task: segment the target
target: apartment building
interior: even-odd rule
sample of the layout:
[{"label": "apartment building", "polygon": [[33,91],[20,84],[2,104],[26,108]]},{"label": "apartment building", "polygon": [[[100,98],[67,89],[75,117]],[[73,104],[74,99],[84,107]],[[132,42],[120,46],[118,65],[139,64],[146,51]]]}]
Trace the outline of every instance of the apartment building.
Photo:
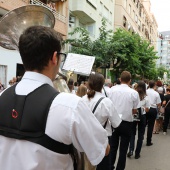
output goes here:
[{"label": "apartment building", "polygon": [[101,19],[104,17],[106,19],[107,23],[107,29],[113,29],[114,25],[114,6],[115,0],[71,0],[69,2],[70,15],[69,20],[69,32],[70,32],[76,27],[82,27],[86,28],[89,32],[91,39],[93,40],[99,37],[99,29],[101,25]]},{"label": "apartment building", "polygon": [[[10,11],[16,8],[30,4],[35,4],[44,6],[53,12],[53,13],[55,17],[55,25],[54,29],[58,32],[61,33],[64,39],[67,37],[68,31],[68,17],[69,13],[68,6],[68,0],[20,0],[1,0],[0,3],[0,17],[1,17],[9,11]],[[18,52],[14,50],[8,50],[1,47],[0,48],[0,81],[6,86],[11,78],[18,76],[20,76],[23,72],[23,68],[21,58]]]},{"label": "apartment building", "polygon": [[154,46],[155,50],[157,49],[157,42],[158,32],[157,30],[158,26],[156,20],[154,16],[151,12],[150,10],[151,6],[150,0],[115,0],[115,19],[114,26],[115,30],[118,28],[122,28],[137,33],[142,37],[146,39]]},{"label": "apartment building", "polygon": [[166,31],[164,32],[160,32],[158,43],[159,45],[158,49],[158,53],[159,59],[157,59],[157,67],[163,66],[164,67],[167,69],[170,69],[170,31]]}]

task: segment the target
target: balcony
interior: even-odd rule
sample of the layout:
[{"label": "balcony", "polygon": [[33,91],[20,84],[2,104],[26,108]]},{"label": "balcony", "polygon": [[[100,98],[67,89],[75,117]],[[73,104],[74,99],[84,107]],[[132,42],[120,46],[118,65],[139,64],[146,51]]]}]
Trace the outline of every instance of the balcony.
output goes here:
[{"label": "balcony", "polygon": [[67,21],[67,18],[66,17],[62,15],[58,12],[54,10],[47,5],[41,2],[42,1],[34,0],[30,0],[30,4],[34,4],[43,6],[47,8],[54,14],[55,18],[63,22],[64,23],[68,22]]},{"label": "balcony", "polygon": [[96,9],[94,7],[94,5],[93,5],[86,0],[74,0],[74,3],[70,4],[70,10],[71,10],[73,14],[77,15],[81,19],[81,23],[85,24],[90,23],[92,23],[96,21],[97,20],[96,15]]}]

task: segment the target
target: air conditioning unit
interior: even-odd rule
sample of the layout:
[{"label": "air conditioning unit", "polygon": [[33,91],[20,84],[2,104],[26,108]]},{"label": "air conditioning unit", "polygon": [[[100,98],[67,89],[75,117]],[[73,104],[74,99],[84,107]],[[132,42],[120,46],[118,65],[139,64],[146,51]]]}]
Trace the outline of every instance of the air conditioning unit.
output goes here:
[{"label": "air conditioning unit", "polygon": [[75,23],[75,17],[71,16],[69,18],[69,23]]}]

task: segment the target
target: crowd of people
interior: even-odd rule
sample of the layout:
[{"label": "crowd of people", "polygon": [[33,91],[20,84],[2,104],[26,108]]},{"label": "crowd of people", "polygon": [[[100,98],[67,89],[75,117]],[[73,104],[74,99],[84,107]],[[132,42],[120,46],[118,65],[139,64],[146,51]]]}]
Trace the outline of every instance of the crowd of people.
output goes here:
[{"label": "crowd of people", "polygon": [[[114,170],[124,170],[126,166],[126,158],[135,154],[135,159],[139,159],[141,155],[141,151],[144,138],[145,129],[147,128],[146,141],[146,146],[153,146],[152,135],[157,133],[162,127],[166,136],[170,115],[170,86],[165,88],[159,83],[152,80],[147,83],[140,81],[131,85],[132,78],[130,72],[126,71],[122,72],[114,84],[109,79],[105,79],[102,74],[93,72],[85,82],[81,82],[79,86],[73,79],[69,79],[68,84],[71,93],[58,93],[53,87],[53,81],[59,70],[61,59],[60,53],[62,48],[61,35],[54,31],[53,29],[41,26],[34,26],[26,29],[20,37],[19,42],[19,51],[26,71],[21,79],[16,83],[12,79],[10,83],[11,86],[0,93],[0,161],[1,169],[6,170],[12,169],[33,170],[52,170],[56,169],[67,170]],[[161,106],[165,108],[165,115],[159,114]],[[137,143],[135,148],[135,137],[138,130],[138,136]]]},{"label": "crowd of people", "polygon": [[[156,81],[150,80],[140,80],[136,83],[131,84],[130,81],[131,77],[129,72],[124,71],[118,79],[113,83],[112,83],[110,79],[105,79],[101,74],[97,73],[90,75],[89,79],[86,83],[82,82],[78,87],[78,83],[73,81],[73,79],[70,79],[72,83],[72,88],[71,92],[83,98],[103,127],[107,130],[110,147],[110,154],[104,158],[102,162],[95,169],[104,169],[113,170],[117,151],[119,145],[120,152],[119,158],[118,160],[117,169],[125,169],[126,156],[130,157],[134,154],[135,159],[139,159],[143,143],[146,128],[146,146],[150,146],[153,145],[152,138],[152,134],[159,134],[159,132],[163,131],[163,134],[166,135],[169,122],[170,118],[170,86],[163,84],[160,80]],[[98,102],[98,110],[94,113],[93,110]],[[124,73],[128,77],[129,74],[129,80],[124,79]],[[162,107],[166,110],[163,114],[160,109]],[[120,123],[117,118],[117,115],[121,118],[122,122]],[[138,136],[136,142],[136,148],[135,145],[135,139],[136,133]],[[112,109],[109,109],[109,100],[111,104]],[[110,113],[113,117],[114,121],[109,117]],[[131,94],[131,98],[127,98],[129,94]],[[116,126],[114,123],[115,120],[118,124]],[[105,100],[100,101],[104,96]],[[130,102],[133,106],[128,106]],[[122,141],[119,143],[120,136]],[[135,95],[134,91],[138,92]],[[115,116],[116,111],[118,114]],[[133,120],[131,119],[133,114]],[[117,109],[114,108],[117,106]],[[107,128],[106,125],[106,121],[107,123]]]}]

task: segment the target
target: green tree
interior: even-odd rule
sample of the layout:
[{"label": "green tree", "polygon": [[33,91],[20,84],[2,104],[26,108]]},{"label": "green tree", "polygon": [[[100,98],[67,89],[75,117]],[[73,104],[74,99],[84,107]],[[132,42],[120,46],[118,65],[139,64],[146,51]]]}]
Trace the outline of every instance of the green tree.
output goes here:
[{"label": "green tree", "polygon": [[117,75],[114,77],[118,77],[123,70],[127,70],[130,71],[133,77],[140,76],[141,78],[145,78],[156,77],[157,73],[155,66],[156,52],[154,52],[154,48],[150,46],[149,42],[143,39],[137,34],[132,33],[122,29],[119,29],[115,32],[106,29],[106,22],[103,18],[102,22],[102,26],[100,28],[100,32],[99,36],[96,40],[92,41],[87,30],[83,28],[76,28],[70,33],[71,37],[78,33],[78,38],[74,38],[68,39],[64,42],[73,45],[71,52],[80,54],[89,55],[95,56],[95,64],[94,64],[96,68],[101,68],[112,67],[111,75]]}]

